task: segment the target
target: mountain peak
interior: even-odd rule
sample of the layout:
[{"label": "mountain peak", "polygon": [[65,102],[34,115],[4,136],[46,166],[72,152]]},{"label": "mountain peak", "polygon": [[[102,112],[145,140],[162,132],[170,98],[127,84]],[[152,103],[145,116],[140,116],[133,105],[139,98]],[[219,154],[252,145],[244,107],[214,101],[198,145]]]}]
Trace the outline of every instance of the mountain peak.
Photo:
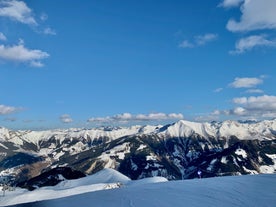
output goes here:
[{"label": "mountain peak", "polygon": [[208,122],[204,123],[198,122],[194,122],[185,120],[181,120],[165,127],[159,133],[160,135],[168,137],[189,137],[195,134],[199,135],[206,138],[211,137],[216,137],[214,138],[223,137],[227,138],[231,136],[235,136],[240,139],[259,139],[270,138],[275,136],[276,126],[276,118],[275,120],[255,122],[241,122],[233,120],[228,120],[221,122],[214,122],[210,123]]}]

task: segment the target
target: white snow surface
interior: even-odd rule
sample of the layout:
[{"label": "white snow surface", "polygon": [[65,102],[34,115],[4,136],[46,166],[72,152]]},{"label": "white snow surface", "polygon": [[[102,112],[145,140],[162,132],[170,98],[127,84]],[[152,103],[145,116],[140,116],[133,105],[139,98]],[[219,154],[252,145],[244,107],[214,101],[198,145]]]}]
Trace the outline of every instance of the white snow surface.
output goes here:
[{"label": "white snow surface", "polygon": [[[27,202],[44,200],[40,202],[25,204],[24,207],[44,207],[48,206],[55,207],[68,207],[85,206],[101,207],[105,206],[112,207],[161,207],[182,206],[203,207],[201,206],[212,207],[258,207],[263,206],[270,207],[274,207],[276,202],[276,175],[263,175],[250,175],[242,176],[220,177],[212,178],[165,182],[165,178],[152,178],[136,181],[128,181],[119,187],[114,184],[97,184],[85,183],[82,179],[76,180],[69,186],[62,188],[61,185],[53,187],[43,188],[30,192],[21,189],[17,189],[13,192],[7,192],[5,197],[0,197],[0,205],[5,206]],[[103,181],[103,177],[99,175],[99,182]],[[104,171],[105,175],[113,172]],[[19,207],[24,205],[17,205]],[[61,197],[58,199],[54,198]]]},{"label": "white snow surface", "polygon": [[52,187],[43,187],[33,191],[28,191],[24,189],[17,188],[13,191],[7,192],[5,197],[0,197],[0,206],[5,206],[14,205],[22,203],[28,203],[36,201],[40,201],[66,197],[74,195],[83,194],[88,192],[92,192],[102,190],[117,188],[121,187],[122,185],[127,186],[137,186],[150,183],[166,182],[168,180],[162,177],[158,177],[143,179],[136,181],[132,181],[126,176],[113,169],[103,169],[97,173],[83,178],[72,180],[65,180],[61,182],[57,185]]},{"label": "white snow surface", "polygon": [[267,156],[273,160],[274,164],[275,165],[264,165],[260,166],[260,169],[261,173],[275,173],[276,171],[276,154],[266,154]]},{"label": "white snow surface", "polygon": [[243,149],[237,149],[235,152],[236,155],[239,155],[243,157],[244,159],[247,158],[247,154],[245,150]]}]

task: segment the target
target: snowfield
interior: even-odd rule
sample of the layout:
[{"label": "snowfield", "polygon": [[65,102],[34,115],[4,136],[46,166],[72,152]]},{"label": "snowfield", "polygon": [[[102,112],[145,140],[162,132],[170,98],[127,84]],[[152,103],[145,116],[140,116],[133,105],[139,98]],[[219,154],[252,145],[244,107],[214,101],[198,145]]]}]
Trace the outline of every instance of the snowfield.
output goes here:
[{"label": "snowfield", "polygon": [[108,207],[164,207],[179,206],[200,207],[204,206],[217,207],[233,207],[274,207],[276,203],[276,175],[251,175],[243,176],[221,177],[167,182],[166,178],[156,177],[133,181],[116,171],[109,169],[105,169],[96,174],[76,180],[66,180],[54,187],[44,187],[31,192],[21,189],[16,189],[15,191],[7,192],[5,197],[0,197],[0,206],[6,206],[13,205],[19,207],[75,207],[79,206]]}]

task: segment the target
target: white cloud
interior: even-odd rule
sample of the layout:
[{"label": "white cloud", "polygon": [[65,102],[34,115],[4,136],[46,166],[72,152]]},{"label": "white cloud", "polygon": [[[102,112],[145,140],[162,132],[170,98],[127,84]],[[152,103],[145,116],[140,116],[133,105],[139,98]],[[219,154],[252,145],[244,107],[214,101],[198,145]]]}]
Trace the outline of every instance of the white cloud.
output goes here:
[{"label": "white cloud", "polygon": [[40,16],[40,20],[42,21],[46,21],[48,19],[48,15],[46,13],[42,13]]},{"label": "white cloud", "polygon": [[260,89],[250,89],[245,92],[247,93],[264,93],[264,91]]},{"label": "white cloud", "polygon": [[47,28],[44,28],[43,33],[47,35],[56,35],[55,29],[54,31],[52,28],[48,27],[45,27]]},{"label": "white cloud", "polygon": [[230,87],[237,88],[252,88],[257,86],[258,85],[263,83],[263,79],[254,77],[252,78],[247,77],[243,78],[242,78],[236,77],[238,78],[235,78],[234,82],[230,83]]},{"label": "white cloud", "polygon": [[228,116],[230,115],[243,116],[247,115],[247,110],[245,108],[241,107],[236,107],[236,108],[228,110],[216,110],[211,113],[212,116],[218,116],[223,115]]},{"label": "white cloud", "polygon": [[264,35],[253,35],[248,37],[242,38],[236,42],[234,51],[230,51],[230,54],[240,54],[251,50],[257,47],[276,47],[276,40],[271,40],[267,39]]},{"label": "white cloud", "polygon": [[243,1],[244,3],[244,0],[226,0],[222,1],[219,5],[220,7],[229,8],[235,7],[239,6]]},{"label": "white cloud", "polygon": [[224,89],[222,88],[218,88],[213,91],[216,93],[218,93],[222,91]]},{"label": "white cloud", "polygon": [[195,39],[196,45],[204,45],[209,42],[216,40],[218,37],[218,35],[217,34],[207,33],[207,34],[196,36]]},{"label": "white cloud", "polygon": [[229,115],[230,114],[230,110],[216,110],[212,112],[211,115],[214,116],[225,115]]},{"label": "white cloud", "polygon": [[60,116],[60,121],[64,123],[69,123],[73,122],[73,120],[70,115],[66,114],[64,114]]},{"label": "white cloud", "polygon": [[245,109],[253,111],[267,112],[271,111],[276,112],[276,96],[262,95],[264,96],[259,96],[243,97],[235,98],[233,99],[233,103],[237,104],[242,105]]},{"label": "white cloud", "polygon": [[20,108],[14,107],[12,106],[0,105],[0,115],[4,115],[9,114],[16,112],[20,110]]},{"label": "white cloud", "polygon": [[202,46],[217,39],[219,35],[211,33],[207,33],[203,35],[200,35],[194,36],[192,41],[186,40],[182,41],[178,46],[181,48],[192,48]]},{"label": "white cloud", "polygon": [[38,68],[43,67],[44,67],[44,64],[39,61],[31,61],[30,64],[30,66]]},{"label": "white cloud", "polygon": [[129,113],[122,113],[124,114],[113,115],[115,116],[100,117],[92,118],[88,119],[88,122],[115,122],[113,121],[122,122],[141,121],[150,121],[169,120],[178,119],[182,119],[185,117],[181,114],[173,113],[167,114],[163,113],[159,113],[141,114],[133,115]]},{"label": "white cloud", "polygon": [[193,44],[187,40],[185,40],[183,41],[179,44],[180,49],[181,48],[191,48],[195,47],[194,44]]},{"label": "white cloud", "polygon": [[3,0],[1,1],[0,2],[0,16],[6,17],[18,22],[25,24],[32,25],[37,25],[37,23],[33,16],[32,11],[23,1],[11,0]]},{"label": "white cloud", "polygon": [[0,40],[5,41],[7,40],[6,36],[1,32],[0,33]]},{"label": "white cloud", "polygon": [[233,116],[241,116],[247,118],[261,119],[264,118],[275,118],[276,116],[276,96],[275,96],[264,95],[262,96],[241,97],[240,97],[232,99],[233,103],[237,105],[234,109],[226,110],[216,110],[211,114],[217,116],[223,115],[226,116],[232,115]]},{"label": "white cloud", "polygon": [[211,113],[212,116],[236,116],[241,117],[258,119],[267,118],[275,118],[276,116],[276,96],[263,95],[261,96],[241,97],[235,98],[231,101],[237,106],[235,108],[227,110],[216,110]]},{"label": "white cloud", "polygon": [[44,65],[39,61],[41,60],[49,57],[49,54],[40,50],[34,49],[34,50],[26,48],[23,44],[22,42],[17,45],[10,46],[0,45],[0,59],[8,61],[20,62],[27,63],[34,67],[40,67]]},{"label": "white cloud", "polygon": [[247,110],[245,108],[241,107],[237,107],[231,111],[230,114],[239,115],[239,116],[246,115],[247,114]]},{"label": "white cloud", "polygon": [[[251,31],[255,30],[268,29],[276,29],[276,14],[275,10],[276,6],[276,1],[274,0],[244,0],[244,2],[240,8],[242,14],[239,22],[233,19],[229,20],[227,24],[227,29],[233,32]],[[230,3],[235,1],[231,0],[233,1],[229,1]]]},{"label": "white cloud", "polygon": [[[32,11],[32,9],[27,6],[25,2],[18,0],[0,0],[0,17],[5,17],[10,19],[14,21],[29,25],[34,26],[34,30],[38,33],[49,35],[56,35],[56,31],[49,27],[45,27],[40,25],[35,18],[35,16]],[[44,22],[48,19],[48,15],[46,13],[42,13],[38,18],[39,21],[40,19],[40,23]],[[1,36],[0,39],[1,41]]]}]

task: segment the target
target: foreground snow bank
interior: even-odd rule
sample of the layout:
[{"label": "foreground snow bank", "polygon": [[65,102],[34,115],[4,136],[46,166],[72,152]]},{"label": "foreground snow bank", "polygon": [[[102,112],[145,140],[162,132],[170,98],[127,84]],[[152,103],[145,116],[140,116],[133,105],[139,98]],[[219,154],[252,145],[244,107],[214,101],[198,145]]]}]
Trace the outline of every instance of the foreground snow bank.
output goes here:
[{"label": "foreground snow bank", "polygon": [[28,203],[36,201],[41,201],[45,200],[61,198],[91,192],[106,190],[134,185],[139,185],[147,183],[155,183],[167,181],[167,179],[159,177],[143,179],[136,181],[131,181],[131,179],[117,171],[112,169],[103,169],[97,173],[83,178],[72,180],[65,180],[61,182],[55,186],[43,187],[33,191],[27,191],[26,189],[16,188],[15,191],[7,192],[5,197],[0,197],[0,206],[6,206],[18,204],[23,203]]},{"label": "foreground snow bank", "polygon": [[[276,174],[271,175],[255,175],[228,177],[221,177],[205,179],[200,179],[179,181],[163,182],[164,180],[157,178],[139,181],[135,184],[135,181],[131,181],[123,187],[117,189],[97,191],[56,199],[26,204],[19,204],[15,206],[20,207],[66,207],[87,206],[100,207],[104,206],[113,207],[141,207],[169,207],[173,206],[212,207],[233,207],[258,207],[263,206],[270,207],[274,207],[276,202]],[[151,181],[161,181],[157,183],[151,183]],[[55,195],[60,193],[56,190]]]}]

